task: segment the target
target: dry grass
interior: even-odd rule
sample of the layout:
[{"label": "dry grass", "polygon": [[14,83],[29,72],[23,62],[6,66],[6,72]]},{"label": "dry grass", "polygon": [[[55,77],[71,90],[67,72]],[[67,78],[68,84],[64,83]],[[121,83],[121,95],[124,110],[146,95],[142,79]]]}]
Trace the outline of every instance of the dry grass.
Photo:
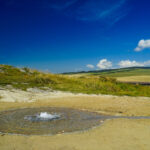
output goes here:
[{"label": "dry grass", "polygon": [[117,77],[118,82],[119,81],[130,82],[150,82],[150,76],[129,76],[127,77]]},{"label": "dry grass", "polygon": [[[112,120],[107,120],[102,126],[83,132],[79,132],[67,134],[60,134],[53,136],[28,136],[6,135],[0,135],[0,150],[150,150],[150,141],[149,143],[150,136],[150,120],[146,120],[116,119]],[[12,103],[0,102],[0,111],[10,109],[29,107],[46,107],[51,106],[64,107],[68,107],[82,109],[86,109],[90,111],[96,111],[110,114],[115,115],[113,114],[120,115],[130,115],[128,116],[134,115],[145,116],[150,115],[150,99],[146,98],[122,97],[113,97],[109,96],[97,97],[85,97],[72,97],[71,99],[67,98],[60,98],[47,100],[43,100],[31,103]]]},{"label": "dry grass", "polygon": [[[5,86],[11,85],[12,87],[24,90],[26,90],[29,88],[41,88],[46,87],[55,90],[63,91],[67,91],[75,93],[97,94],[120,95],[139,96],[141,96],[150,97],[150,87],[146,86],[128,84],[126,83],[122,83],[116,82],[116,79],[111,77],[103,76],[99,76],[101,75],[95,76],[93,75],[87,76],[83,74],[83,76],[75,77],[76,76],[70,77],[63,75],[48,74],[44,73],[34,70],[32,70],[28,68],[19,69],[14,67],[5,65],[1,65],[0,68],[2,70],[0,73],[0,85],[4,87]],[[119,76],[118,72],[117,73]]]}]

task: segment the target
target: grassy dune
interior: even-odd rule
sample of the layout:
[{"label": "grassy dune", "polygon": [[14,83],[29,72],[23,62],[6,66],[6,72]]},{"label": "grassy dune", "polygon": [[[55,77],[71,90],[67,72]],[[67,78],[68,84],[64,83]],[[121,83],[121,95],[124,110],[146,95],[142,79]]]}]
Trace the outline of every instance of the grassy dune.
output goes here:
[{"label": "grassy dune", "polygon": [[115,78],[97,75],[98,76],[92,76],[94,75],[88,76],[74,77],[70,77],[63,75],[58,75],[47,73],[40,72],[36,70],[31,70],[27,68],[20,69],[10,66],[4,65],[0,65],[0,85],[2,86],[11,85],[15,88],[19,88],[25,90],[32,87],[37,87],[41,88],[46,87],[53,89],[53,90],[68,91],[76,93],[98,94],[104,94],[119,95],[140,96],[145,96],[149,97],[150,95],[150,86],[130,85],[131,84],[121,83],[117,82]]}]

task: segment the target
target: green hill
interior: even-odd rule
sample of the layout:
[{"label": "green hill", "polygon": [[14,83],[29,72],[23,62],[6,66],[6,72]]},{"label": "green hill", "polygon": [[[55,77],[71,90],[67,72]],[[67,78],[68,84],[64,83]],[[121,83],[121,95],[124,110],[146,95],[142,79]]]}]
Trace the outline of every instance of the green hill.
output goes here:
[{"label": "green hill", "polygon": [[84,72],[85,71],[79,72],[73,72],[65,73],[63,74],[72,75],[78,74],[83,75],[81,74],[88,75],[100,75],[104,76],[117,77],[131,76],[150,75],[150,67],[131,67],[129,68],[112,69],[106,70],[90,71]]},{"label": "green hill", "polygon": [[[124,83],[117,82],[115,78],[104,76],[99,75],[99,74],[88,76],[74,77],[70,76],[46,73],[41,72],[36,70],[32,70],[28,68],[16,68],[12,66],[4,65],[0,65],[0,86],[5,86],[10,85],[14,88],[18,88],[24,90],[25,90],[32,87],[45,88],[45,87],[50,88],[53,90],[68,91],[76,93],[98,94],[103,94],[120,95],[141,96],[149,96],[150,98],[150,86],[135,85]],[[112,70],[111,73],[113,74]],[[103,74],[105,73],[104,71]],[[120,73],[122,72],[117,72]]]}]

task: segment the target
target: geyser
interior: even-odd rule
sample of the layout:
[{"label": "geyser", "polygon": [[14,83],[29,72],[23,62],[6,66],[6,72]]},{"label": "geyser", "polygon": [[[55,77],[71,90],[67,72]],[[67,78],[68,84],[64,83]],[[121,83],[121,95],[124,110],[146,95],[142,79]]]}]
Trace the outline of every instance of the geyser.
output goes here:
[{"label": "geyser", "polygon": [[56,114],[52,114],[45,112],[41,112],[41,113],[33,115],[29,115],[24,117],[25,120],[34,121],[50,121],[55,120],[60,118],[60,115],[55,113]]},{"label": "geyser", "polygon": [[59,118],[60,116],[61,115],[54,114],[50,114],[46,112],[41,112],[37,117],[41,118],[42,119],[50,119],[50,120]]}]

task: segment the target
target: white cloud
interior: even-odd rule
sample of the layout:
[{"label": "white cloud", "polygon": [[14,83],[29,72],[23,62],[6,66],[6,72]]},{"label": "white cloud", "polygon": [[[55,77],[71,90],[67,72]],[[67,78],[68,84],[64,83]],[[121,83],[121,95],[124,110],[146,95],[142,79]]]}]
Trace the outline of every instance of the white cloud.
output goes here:
[{"label": "white cloud", "polygon": [[137,51],[138,52],[143,50],[147,48],[150,48],[150,39],[146,40],[143,39],[139,41],[138,45],[135,49],[135,51]]},{"label": "white cloud", "polygon": [[98,68],[101,69],[108,69],[112,68],[112,62],[107,60],[108,59],[102,59],[102,61],[101,59],[97,65]]},{"label": "white cloud", "polygon": [[87,64],[86,67],[90,69],[96,68],[95,67],[95,66],[91,64]]},{"label": "white cloud", "polygon": [[123,60],[119,62],[118,65],[122,68],[129,67],[140,66],[144,66],[143,63],[141,63],[134,61],[127,60]]},{"label": "white cloud", "polygon": [[136,67],[134,66],[139,67],[150,66],[150,60],[148,61],[142,62],[138,62],[134,60],[134,61],[127,60],[123,60],[121,61],[117,64],[121,67],[120,68],[132,67]]}]

